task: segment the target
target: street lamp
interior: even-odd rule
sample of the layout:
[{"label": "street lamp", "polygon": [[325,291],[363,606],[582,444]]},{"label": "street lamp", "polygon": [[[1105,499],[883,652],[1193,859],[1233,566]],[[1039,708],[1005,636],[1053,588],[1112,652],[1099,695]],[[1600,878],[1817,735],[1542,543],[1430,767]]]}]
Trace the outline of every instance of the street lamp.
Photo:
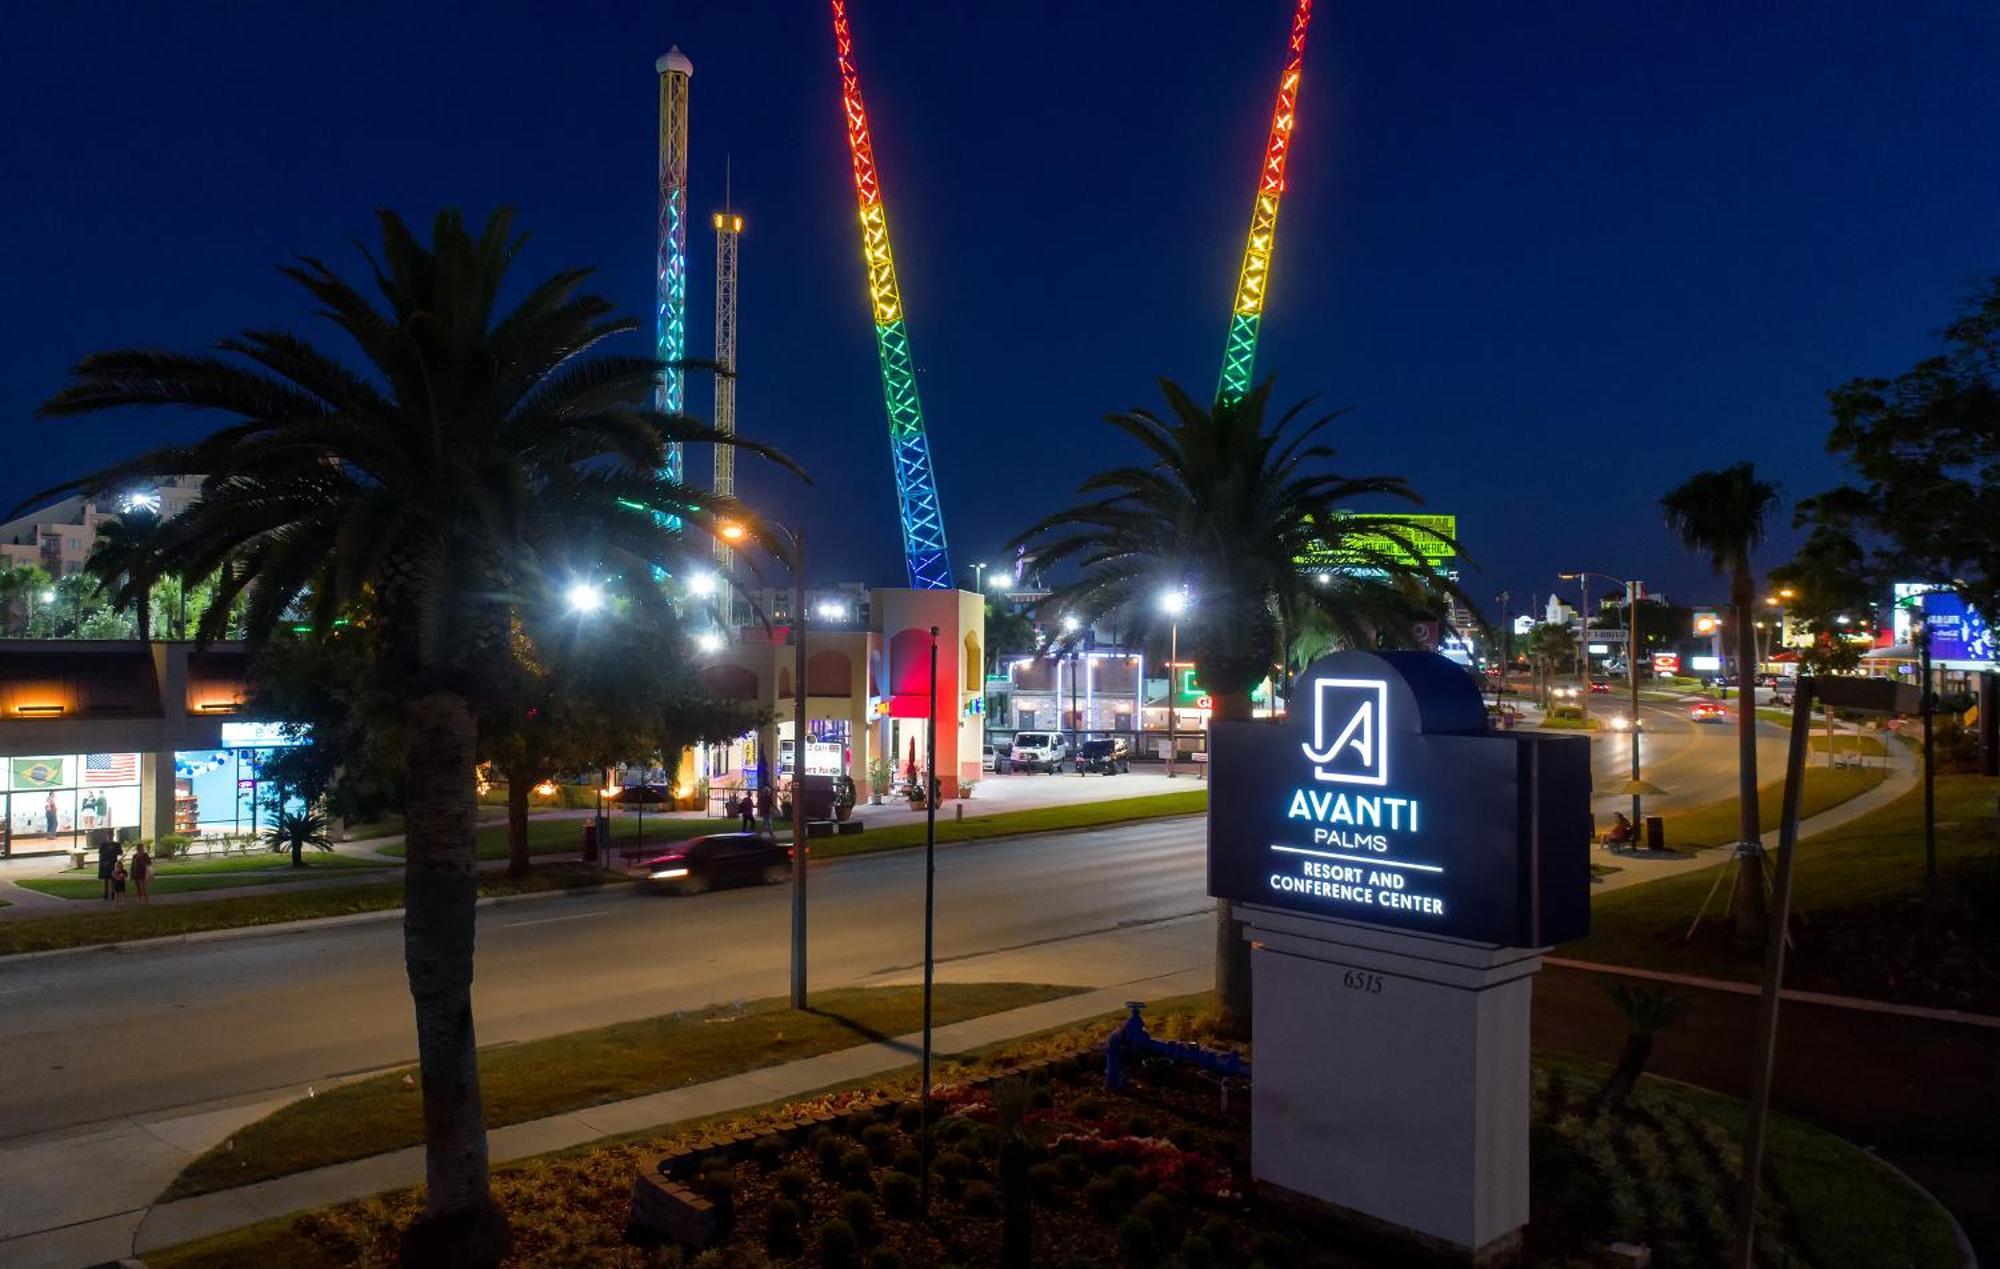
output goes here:
[{"label": "street lamp", "polygon": [[1167,757],[1167,776],[1174,779],[1176,772],[1177,741],[1176,686],[1174,677],[1178,661],[1177,646],[1178,623],[1187,606],[1187,596],[1184,589],[1176,588],[1166,592],[1160,597],[1159,604],[1162,611],[1169,615],[1170,623],[1170,652],[1168,662],[1168,715],[1169,749]]},{"label": "street lamp", "polygon": [[975,572],[975,591],[984,592],[984,574],[988,567],[986,562],[975,562],[971,566]]},{"label": "street lamp", "polygon": [[[807,935],[805,758],[807,749],[806,658],[807,615],[804,586],[803,529],[789,530],[770,520],[759,521],[760,532],[777,534],[790,551],[787,561],[793,576],[792,635],[794,646],[794,724],[792,880],[792,950],[790,972],[790,1002],[793,1009],[807,1008]],[[717,530],[724,539],[735,544],[748,536],[744,526],[730,521]],[[766,818],[764,829],[771,832],[771,822]]]},{"label": "street lamp", "polygon": [[[1071,708],[1069,712],[1071,736],[1069,752],[1074,759],[1080,738],[1081,722],[1077,707],[1078,681],[1081,671],[1081,662],[1077,648],[1072,643],[1065,655],[1071,664]],[[1075,635],[1081,628],[1081,620],[1073,614],[1065,614],[1060,622],[1066,635]],[[1057,704],[1060,708],[1059,691]]]},{"label": "street lamp", "polygon": [[602,589],[593,583],[578,582],[571,585],[566,592],[566,600],[571,611],[581,615],[591,615],[600,610],[604,602],[604,595]]},{"label": "street lamp", "polygon": [[725,641],[720,633],[715,631],[706,631],[697,636],[696,641],[698,650],[705,654],[713,654],[721,651],[725,645]]},{"label": "street lamp", "polygon": [[709,597],[714,595],[718,588],[718,580],[714,573],[704,571],[695,573],[689,578],[688,585],[690,593],[699,597]]},{"label": "street lamp", "polygon": [[1642,828],[1641,751],[1637,663],[1636,600],[1640,583],[1623,579],[1595,570],[1580,570],[1558,574],[1562,580],[1578,580],[1581,589],[1591,575],[1621,585],[1625,591],[1627,624],[1626,653],[1629,693],[1630,723],[1629,733],[1632,822],[1635,839],[1639,840]]}]

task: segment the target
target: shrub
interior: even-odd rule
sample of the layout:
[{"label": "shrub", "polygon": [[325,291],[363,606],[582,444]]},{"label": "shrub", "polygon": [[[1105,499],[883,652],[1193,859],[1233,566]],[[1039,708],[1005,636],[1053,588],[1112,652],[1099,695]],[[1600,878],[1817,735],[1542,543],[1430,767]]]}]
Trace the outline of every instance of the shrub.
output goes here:
[{"label": "shrub", "polygon": [[775,1135],[767,1135],[757,1139],[752,1145],[752,1158],[762,1173],[767,1175],[775,1171],[781,1165],[786,1149],[786,1144],[783,1139]]},{"label": "shrub", "polygon": [[815,1137],[813,1145],[814,1154],[823,1174],[830,1176],[835,1175],[839,1168],[841,1159],[848,1149],[847,1143],[841,1138],[829,1132],[825,1132]]},{"label": "shrub", "polygon": [[1250,1255],[1253,1260],[1260,1260],[1268,1265],[1277,1267],[1291,1264],[1295,1258],[1295,1245],[1292,1238],[1269,1229],[1254,1234],[1250,1241]]},{"label": "shrub", "polygon": [[918,1176],[896,1169],[885,1174],[877,1184],[883,1208],[889,1215],[897,1217],[912,1217],[919,1213],[921,1197],[921,1184]]},{"label": "shrub", "polygon": [[1200,1235],[1219,1256],[1233,1244],[1232,1231],[1229,1221],[1218,1213],[1210,1216],[1203,1223]]},{"label": "shrub", "polygon": [[1061,1197],[1063,1181],[1061,1169],[1055,1164],[1044,1162],[1031,1165],[1028,1174],[1031,1190],[1036,1200],[1049,1205],[1057,1205]]},{"label": "shrub", "polygon": [[854,1138],[858,1138],[868,1126],[875,1122],[873,1112],[865,1108],[850,1112],[844,1119],[847,1135]]},{"label": "shrub", "polygon": [[968,1215],[984,1218],[999,1216],[1000,1202],[998,1192],[991,1184],[983,1181],[971,1181],[965,1185],[961,1206]]},{"label": "shrub", "polygon": [[850,1191],[842,1195],[838,1203],[839,1217],[849,1224],[863,1243],[871,1241],[874,1230],[876,1208],[874,1200],[869,1194],[858,1191]]},{"label": "shrub", "polygon": [[1084,1200],[1089,1211],[1099,1219],[1108,1221],[1114,1218],[1122,1208],[1117,1186],[1105,1177],[1095,1177],[1086,1183],[1084,1190]]},{"label": "shrub", "polygon": [[921,1176],[924,1169],[922,1153],[917,1149],[907,1147],[896,1152],[890,1164],[897,1171],[905,1173],[913,1177]]},{"label": "shrub", "polygon": [[1101,1121],[1105,1111],[1105,1101],[1099,1096],[1085,1096],[1077,1099],[1072,1107],[1078,1118],[1088,1122]]},{"label": "shrub", "polygon": [[1174,1204],[1159,1192],[1153,1192],[1144,1196],[1132,1208],[1132,1215],[1151,1223],[1164,1241],[1171,1229],[1174,1213]]},{"label": "shrub", "polygon": [[1032,1090],[1030,1094],[1030,1106],[1035,1109],[1047,1109],[1052,1107],[1054,1103],[1053,1093],[1047,1086],[1038,1084]]},{"label": "shrub", "polygon": [[895,1148],[896,1132],[890,1125],[883,1123],[874,1123],[865,1128],[861,1135],[862,1144],[872,1161],[878,1164],[885,1164],[889,1162]]},{"label": "shrub", "polygon": [[1129,1122],[1128,1127],[1129,1134],[1135,1137],[1149,1138],[1155,1135],[1156,1125],[1150,1116],[1141,1114],[1132,1116]]},{"label": "shrub", "polygon": [[1157,1264],[1159,1259],[1159,1240],[1153,1224],[1135,1215],[1127,1217],[1119,1226],[1118,1241],[1121,1255],[1127,1263],[1136,1266],[1152,1266]]},{"label": "shrub", "polygon": [[971,1159],[956,1151],[948,1151],[934,1160],[934,1167],[940,1182],[940,1191],[946,1198],[956,1198],[962,1190],[965,1182],[972,1169]]},{"label": "shrub", "polygon": [[871,1159],[866,1150],[857,1147],[846,1150],[839,1158],[837,1172],[838,1179],[853,1189],[873,1191]]},{"label": "shrub", "polygon": [[897,1108],[896,1121],[905,1132],[913,1134],[921,1130],[923,1119],[923,1106],[918,1103],[905,1103]]},{"label": "shrub", "polygon": [[774,1177],[774,1186],[778,1193],[786,1198],[796,1200],[803,1198],[809,1188],[809,1179],[804,1172],[795,1167],[788,1167],[776,1173]]},{"label": "shrub", "polygon": [[158,859],[165,860],[177,859],[186,856],[193,840],[189,835],[169,834],[158,838],[153,852]]},{"label": "shrub", "polygon": [[836,1218],[824,1222],[817,1231],[816,1245],[820,1262],[831,1269],[843,1269],[856,1263],[861,1244],[853,1228],[844,1220]]},{"label": "shrub", "polygon": [[1214,1244],[1200,1234],[1191,1234],[1182,1241],[1179,1251],[1179,1258],[1183,1269],[1212,1269],[1218,1263]]},{"label": "shrub", "polygon": [[1177,1125],[1168,1132],[1167,1138],[1176,1148],[1185,1152],[1195,1150],[1199,1141],[1198,1135],[1192,1128],[1185,1125]]},{"label": "shrub", "polygon": [[1064,1185],[1073,1188],[1084,1183],[1089,1173],[1089,1164],[1079,1153],[1065,1153],[1056,1157],[1055,1166],[1060,1174]]},{"label": "shrub", "polygon": [[904,1259],[900,1254],[890,1249],[883,1248],[873,1251],[867,1259],[867,1269],[904,1269]]},{"label": "shrub", "polygon": [[768,1207],[765,1240],[766,1251],[774,1257],[787,1258],[799,1256],[804,1250],[804,1242],[801,1232],[804,1219],[804,1211],[801,1205],[792,1199],[780,1197],[772,1200]]},{"label": "shrub", "polygon": [[1129,1206],[1134,1203],[1145,1193],[1148,1188],[1144,1179],[1137,1169],[1129,1165],[1117,1165],[1108,1174],[1108,1179],[1115,1188],[1122,1205]]}]

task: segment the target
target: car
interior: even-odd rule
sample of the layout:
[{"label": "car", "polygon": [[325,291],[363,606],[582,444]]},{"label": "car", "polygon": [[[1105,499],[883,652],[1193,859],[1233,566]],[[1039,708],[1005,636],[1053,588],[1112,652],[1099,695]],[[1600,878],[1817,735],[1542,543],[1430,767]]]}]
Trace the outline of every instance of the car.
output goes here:
[{"label": "car", "polygon": [[1614,731],[1644,730],[1643,719],[1636,721],[1621,713],[1612,716],[1607,723],[1608,727]]},{"label": "car", "polygon": [[993,773],[996,769],[996,753],[994,745],[987,743],[982,745],[981,756],[981,771],[985,773]]},{"label": "car", "polygon": [[791,878],[791,850],[763,832],[733,832],[704,835],[675,844],[642,862],[640,871],[646,885],[685,895],[699,894],[720,885],[761,883],[776,884]]},{"label": "car", "polygon": [[1122,738],[1101,738],[1082,741],[1078,747],[1074,766],[1078,774],[1100,773],[1110,775],[1129,772],[1129,744]]},{"label": "car", "polygon": [[1050,732],[1024,731],[1016,734],[1013,743],[1011,762],[1014,767],[1023,770],[1053,772],[1059,769],[1069,755],[1068,745],[1062,735]]},{"label": "car", "polygon": [[1711,701],[1696,701],[1690,708],[1690,719],[1695,722],[1727,722],[1730,717],[1728,709],[1719,703]]},{"label": "car", "polygon": [[1590,694],[1608,694],[1612,690],[1610,684],[1605,681],[1593,680],[1589,683],[1588,690]]}]

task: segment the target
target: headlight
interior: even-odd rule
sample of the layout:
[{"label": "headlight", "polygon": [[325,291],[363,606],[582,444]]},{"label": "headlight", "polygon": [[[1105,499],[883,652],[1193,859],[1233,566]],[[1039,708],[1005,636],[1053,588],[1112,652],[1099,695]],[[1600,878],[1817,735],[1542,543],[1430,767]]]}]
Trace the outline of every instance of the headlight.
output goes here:
[{"label": "headlight", "polygon": [[685,867],[676,867],[657,870],[649,874],[649,879],[653,880],[676,879],[687,877],[690,871]]}]

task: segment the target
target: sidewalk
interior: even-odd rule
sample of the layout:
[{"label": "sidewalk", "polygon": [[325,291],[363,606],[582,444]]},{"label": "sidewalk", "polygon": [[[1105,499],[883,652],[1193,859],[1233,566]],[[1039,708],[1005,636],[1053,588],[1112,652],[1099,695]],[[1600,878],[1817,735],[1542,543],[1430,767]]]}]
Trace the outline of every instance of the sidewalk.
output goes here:
[{"label": "sidewalk", "polygon": [[[1844,825],[1897,799],[1916,785],[1920,771],[1914,752],[1906,746],[1890,745],[1889,750],[1889,775],[1873,788],[1799,823],[1799,843]],[[1593,846],[1590,861],[1620,870],[1594,880],[1592,895],[1600,894],[1719,864],[1728,857],[1723,849],[1703,849],[1690,856],[1653,859],[1632,855],[1615,855]],[[1775,849],[1775,830],[1766,836],[1766,848]]]},{"label": "sidewalk", "polygon": [[[422,1182],[423,1150],[416,1147],[164,1205],[150,1202],[188,1161],[249,1123],[307,1093],[302,1086],[273,1097],[74,1129],[0,1150],[0,1191],[10,1195],[0,1234],[0,1261],[13,1269],[63,1269],[125,1257],[270,1218]],[[1091,990],[1065,998],[937,1028],[934,1048],[942,1055],[961,1052],[1116,1011],[1127,1001],[1185,994],[1209,987],[1212,927],[1207,908],[1142,927],[1091,934],[1057,943],[982,954],[938,966],[940,981],[1080,981]],[[910,1066],[921,1037],[911,1034],[728,1077],[492,1130],[488,1141],[494,1165],[723,1111],[754,1106]],[[883,986],[917,981],[917,973],[901,967],[871,976],[856,985]]]}]

